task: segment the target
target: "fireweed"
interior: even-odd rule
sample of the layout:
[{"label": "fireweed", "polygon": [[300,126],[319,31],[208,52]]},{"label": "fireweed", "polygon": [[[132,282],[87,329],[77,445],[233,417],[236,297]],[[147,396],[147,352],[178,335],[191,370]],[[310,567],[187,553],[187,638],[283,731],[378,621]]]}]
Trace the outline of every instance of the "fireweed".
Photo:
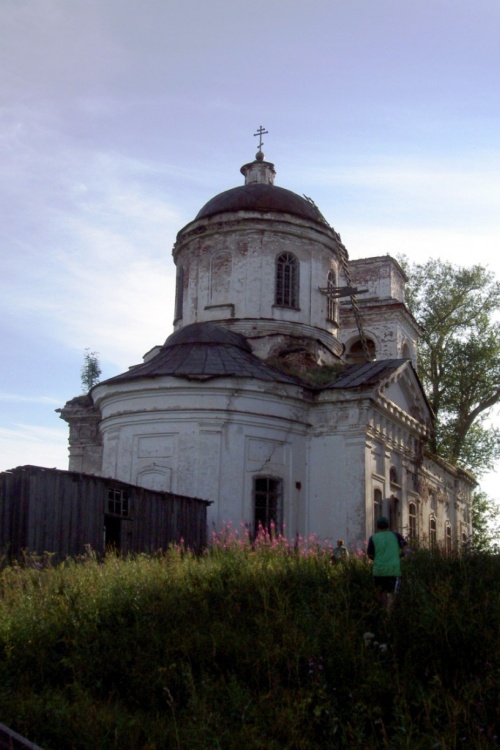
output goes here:
[{"label": "fireweed", "polygon": [[377,748],[417,750],[497,747],[500,730],[500,556],[481,554],[444,555],[419,549],[403,561],[403,585],[389,619],[374,598],[371,567],[362,546],[351,548],[348,560],[336,565],[329,542],[261,529],[254,538],[247,527],[228,524],[213,533],[210,545],[202,556],[193,555],[182,543],[158,554],[97,559],[90,549],[80,560],[55,565],[49,557],[28,558],[0,571],[0,713],[3,722],[45,749],[164,750],[168,748],[278,750]]}]

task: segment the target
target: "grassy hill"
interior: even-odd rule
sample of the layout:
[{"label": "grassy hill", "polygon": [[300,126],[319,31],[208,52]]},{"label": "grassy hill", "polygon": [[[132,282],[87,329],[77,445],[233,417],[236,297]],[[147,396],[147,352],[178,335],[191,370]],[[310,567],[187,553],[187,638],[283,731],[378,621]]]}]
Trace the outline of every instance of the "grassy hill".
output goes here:
[{"label": "grassy hill", "polygon": [[332,564],[330,551],[311,539],[290,545],[283,539],[261,536],[254,546],[229,528],[200,559],[179,548],[162,554],[124,559],[110,555],[100,562],[90,552],[84,559],[51,566],[50,559],[27,558],[22,565],[5,566],[0,573],[0,721],[48,750],[208,750],[282,750],[402,748],[416,750],[500,747],[500,556],[487,554],[445,556],[421,549],[405,559],[402,590],[390,617],[385,617],[374,600],[370,564],[360,551],[353,551],[348,562]]}]

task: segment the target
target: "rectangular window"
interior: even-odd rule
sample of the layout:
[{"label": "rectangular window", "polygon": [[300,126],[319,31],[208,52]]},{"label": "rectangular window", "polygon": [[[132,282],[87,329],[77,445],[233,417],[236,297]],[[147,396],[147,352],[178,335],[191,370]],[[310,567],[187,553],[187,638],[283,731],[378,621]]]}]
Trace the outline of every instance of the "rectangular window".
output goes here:
[{"label": "rectangular window", "polygon": [[335,275],[333,271],[330,271],[327,280],[327,320],[331,322],[335,322],[338,315],[338,299],[336,295],[337,289],[337,283]]},{"label": "rectangular window", "polygon": [[260,526],[269,531],[274,530],[281,533],[283,529],[283,481],[281,478],[269,477],[254,477],[254,533],[257,533]]},{"label": "rectangular window", "polygon": [[108,488],[108,494],[107,513],[111,515],[122,517],[129,517],[129,495],[125,490],[114,488]]},{"label": "rectangular window", "polygon": [[452,534],[451,525],[450,523],[446,523],[445,532],[445,544],[446,552],[450,553],[452,550]]},{"label": "rectangular window", "polygon": [[417,518],[416,507],[415,503],[409,503],[409,536],[410,540],[416,540],[417,536]]},{"label": "rectangular window", "polygon": [[183,318],[183,303],[184,281],[184,270],[181,266],[177,270],[176,279],[175,300],[174,323],[179,320]]},{"label": "rectangular window", "polygon": [[429,541],[431,548],[435,548],[437,541],[436,522],[435,518],[431,517],[429,521]]}]

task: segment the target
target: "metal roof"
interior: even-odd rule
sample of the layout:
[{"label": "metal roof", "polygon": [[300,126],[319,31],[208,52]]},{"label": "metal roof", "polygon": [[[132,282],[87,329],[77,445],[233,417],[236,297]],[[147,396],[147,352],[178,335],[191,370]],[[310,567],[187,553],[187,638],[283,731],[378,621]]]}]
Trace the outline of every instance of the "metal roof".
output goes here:
[{"label": "metal roof", "polygon": [[157,354],[147,362],[134,366],[126,372],[102,382],[108,384],[133,381],[138,379],[168,376],[190,379],[208,379],[218,377],[232,377],[251,378],[271,382],[283,382],[297,385],[300,381],[268,365],[251,353],[250,346],[243,336],[211,323],[195,323],[181,329],[170,336]]},{"label": "metal roof", "polygon": [[387,360],[379,360],[349,365],[342,371],[334,382],[326,385],[326,388],[345,389],[375,386],[379,384],[409,361],[406,359],[391,359]]},{"label": "metal roof", "polygon": [[255,183],[245,185],[230,189],[217,195],[207,202],[198,213],[195,220],[208,217],[220,213],[244,210],[266,212],[278,212],[291,214],[326,226],[325,220],[315,205],[292,191],[274,185]]},{"label": "metal roof", "polygon": [[[143,363],[132,367],[127,371],[100,383],[108,384],[168,376],[188,379],[203,380],[220,377],[254,378],[265,382],[280,382],[311,387],[298,377],[294,377],[266,363],[253,354],[245,337],[222,326],[210,323],[195,323],[180,329],[172,334],[154,357]],[[319,386],[316,390],[365,388],[377,386],[409,361],[404,359],[390,359],[347,365],[332,382]]]}]

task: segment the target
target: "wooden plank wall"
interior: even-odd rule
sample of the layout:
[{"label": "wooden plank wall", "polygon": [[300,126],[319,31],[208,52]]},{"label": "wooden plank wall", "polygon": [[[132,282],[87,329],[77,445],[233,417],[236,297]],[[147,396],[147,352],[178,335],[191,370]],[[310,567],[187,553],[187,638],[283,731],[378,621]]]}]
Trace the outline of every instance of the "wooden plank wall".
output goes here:
[{"label": "wooden plank wall", "polygon": [[173,543],[179,543],[182,538],[191,549],[199,551],[206,545],[206,515],[207,501],[168,493],[156,492],[110,479],[61,470],[30,466],[24,466],[0,474],[0,553],[14,558],[24,551],[40,554],[48,552],[61,557],[82,555],[88,545],[97,553],[104,553],[104,523],[109,487],[126,490],[130,500],[130,517],[121,520],[121,552],[151,552],[165,549]]}]

